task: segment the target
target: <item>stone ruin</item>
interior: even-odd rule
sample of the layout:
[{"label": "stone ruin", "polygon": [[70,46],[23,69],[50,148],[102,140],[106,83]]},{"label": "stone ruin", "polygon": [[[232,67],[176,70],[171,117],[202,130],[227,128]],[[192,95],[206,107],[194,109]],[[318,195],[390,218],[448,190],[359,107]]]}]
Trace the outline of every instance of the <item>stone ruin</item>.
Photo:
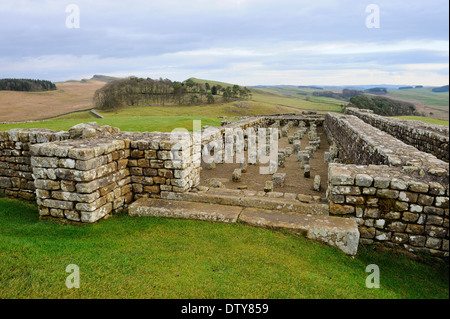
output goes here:
[{"label": "stone ruin", "polygon": [[[436,257],[449,257],[449,182],[448,149],[449,132],[447,127],[382,117],[369,112],[347,107],[345,114],[286,114],[243,118],[236,122],[225,121],[220,128],[204,127],[202,131],[193,133],[127,132],[108,126],[99,126],[95,123],[79,124],[67,131],[53,131],[45,129],[15,129],[0,133],[0,191],[8,196],[37,201],[41,218],[55,218],[81,223],[94,223],[111,214],[125,210],[132,216],[162,216],[233,222],[239,221],[252,225],[288,230],[338,248],[350,255],[355,255],[359,244],[375,244],[405,249],[413,253],[426,253]],[[261,164],[264,152],[254,151],[253,146],[264,141],[251,133],[263,128],[276,129],[277,135],[266,135],[264,142],[285,140],[288,146],[275,152],[275,158],[266,161],[268,176],[261,190],[224,188],[222,181],[215,180],[206,185],[201,185],[202,170],[214,170],[224,162],[227,154],[247,154],[245,159],[240,158],[229,177],[229,181],[237,184],[252,166]],[[324,191],[324,196],[279,191],[297,177],[308,178],[312,192]],[[328,168],[327,181],[313,173],[310,160],[317,160],[316,151],[322,149],[325,142],[329,147],[320,161]],[[297,164],[298,175],[292,176],[277,172],[281,167]],[[229,145],[222,154],[210,145]],[[242,132],[231,137],[227,135],[227,129]],[[204,163],[205,156],[210,158],[209,163]],[[269,143],[264,151],[271,152]]]}]

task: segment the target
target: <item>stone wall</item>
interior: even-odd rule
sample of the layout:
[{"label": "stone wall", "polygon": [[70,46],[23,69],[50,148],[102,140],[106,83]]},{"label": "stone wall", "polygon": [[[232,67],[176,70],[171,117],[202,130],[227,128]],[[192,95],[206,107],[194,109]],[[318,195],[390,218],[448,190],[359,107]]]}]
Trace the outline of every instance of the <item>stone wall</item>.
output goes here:
[{"label": "stone wall", "polygon": [[338,147],[340,160],[345,163],[360,165],[387,165],[402,168],[408,174],[412,174],[423,180],[431,180],[440,182],[442,184],[448,184],[449,180],[449,167],[447,163],[437,158],[431,154],[420,151],[414,147],[406,144],[392,136],[366,123],[354,116],[328,113],[325,119],[325,130],[328,138]]},{"label": "stone wall", "polygon": [[365,122],[397,138],[407,144],[415,147],[420,150],[434,155],[438,158],[449,162],[449,128],[446,126],[431,124],[420,121],[396,119],[398,118],[385,117],[374,114],[371,110],[361,110],[356,108],[348,107],[344,110],[346,114],[357,116]]},{"label": "stone wall", "polygon": [[449,221],[449,171],[448,164],[432,155],[418,150],[412,146],[406,144],[392,136],[375,128],[352,115],[347,116],[328,113],[325,120],[325,129],[330,139],[337,145],[339,152],[339,161],[346,164],[330,163],[327,195],[330,205],[330,214],[355,218],[358,222],[362,244],[380,243],[391,247],[400,246],[414,253],[425,252],[438,257],[448,257]]},{"label": "stone wall", "polygon": [[118,211],[132,200],[131,179],[127,165],[130,152],[130,140],[115,138],[107,138],[91,138],[33,145],[30,150],[32,155],[31,162],[35,179],[36,197],[40,215],[49,216],[87,223],[95,222],[112,212]]},{"label": "stone wall", "polygon": [[130,145],[130,159],[128,165],[135,199],[152,197],[153,198],[160,198],[160,191],[179,192],[184,192],[193,187],[197,186],[200,181],[200,143],[194,141],[193,135],[188,133],[175,134],[154,132],[155,133],[133,134],[129,134],[133,139]]},{"label": "stone wall", "polygon": [[438,257],[449,257],[449,188],[447,184],[431,181],[427,182],[408,175],[400,168],[378,165],[361,166],[332,163],[329,167],[329,177],[328,196],[330,204],[330,214],[355,218],[359,226],[361,244],[382,243],[390,247],[400,246],[414,253],[425,252]]},{"label": "stone wall", "polygon": [[45,129],[13,129],[6,132],[0,132],[0,192],[13,197],[18,197],[30,200],[35,199],[35,194],[34,179],[32,175],[32,171],[30,151],[30,146],[39,143],[44,143],[69,139],[69,133],[64,131],[58,132]]}]

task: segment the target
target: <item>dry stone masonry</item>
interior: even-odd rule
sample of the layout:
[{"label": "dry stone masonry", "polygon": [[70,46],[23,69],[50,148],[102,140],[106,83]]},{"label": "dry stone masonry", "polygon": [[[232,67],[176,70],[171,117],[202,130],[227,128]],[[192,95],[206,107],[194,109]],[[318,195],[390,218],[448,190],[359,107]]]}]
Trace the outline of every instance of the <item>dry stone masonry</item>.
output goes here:
[{"label": "dry stone masonry", "polygon": [[404,248],[414,253],[425,252],[438,257],[449,257],[449,168],[447,163],[430,154],[420,151],[388,134],[377,129],[354,116],[348,115],[327,114],[325,122],[329,136],[337,146],[340,162],[349,164],[330,163],[329,167],[328,190],[328,197],[330,205],[330,215],[351,216],[358,222],[362,244],[380,243],[392,247],[396,246]]},{"label": "dry stone masonry", "polygon": [[365,122],[399,139],[405,143],[411,145],[424,152],[430,153],[447,162],[449,161],[449,128],[445,126],[426,123],[421,121],[409,120],[405,120],[380,116],[375,114],[370,110],[362,110],[355,108],[347,107],[345,111],[346,114],[357,116]]},{"label": "dry stone masonry", "polygon": [[18,197],[30,200],[35,200],[35,189],[30,152],[30,146],[37,144],[65,140],[70,138],[68,132],[60,132],[44,129],[13,129],[7,132],[0,132],[0,193],[4,193],[12,197]]},{"label": "dry stone masonry", "polygon": [[[414,253],[424,252],[437,257],[449,257],[449,197],[448,128],[381,117],[365,111],[347,108],[346,115],[330,113],[324,115],[312,113],[299,115],[289,114],[242,118],[238,121],[223,121],[221,127],[203,127],[201,131],[168,133],[152,132],[138,133],[124,132],[109,126],[99,126],[95,123],[79,124],[67,131],[58,132],[44,129],[14,130],[0,133],[0,192],[10,196],[36,200],[40,215],[84,223],[93,223],[113,213],[130,208],[130,215],[169,216],[192,216],[207,220],[220,220],[217,209],[203,204],[230,206],[230,212],[235,212],[230,222],[242,221],[251,225],[282,228],[289,224],[290,229],[338,248],[349,254],[356,254],[358,244],[375,244],[406,249]],[[293,163],[298,164],[298,175],[308,176],[309,187],[317,192],[327,188],[326,198],[274,191],[274,187],[285,187],[286,174],[276,172],[278,168]],[[214,170],[217,164],[225,163],[231,159],[237,165],[229,178],[238,189],[225,189],[221,181],[211,179],[207,187],[200,186],[201,162],[206,162],[203,169]],[[265,186],[259,191],[248,191],[240,182],[247,172],[249,165],[265,166],[268,171]],[[315,154],[322,145],[317,130],[322,126],[331,147],[323,155],[323,163],[328,166],[328,182],[320,179],[311,166],[318,158]],[[283,149],[273,150],[269,142],[277,142],[282,137],[291,144]],[[201,212],[190,204],[169,204],[173,201],[183,201],[202,204]],[[149,204],[161,206],[150,210],[139,206]],[[263,158],[274,151],[275,156],[262,163]],[[262,143],[266,143],[264,149],[255,148]],[[267,135],[257,135],[262,128]],[[294,156],[296,161],[289,160],[289,156]],[[181,213],[171,212],[176,208]]]}]

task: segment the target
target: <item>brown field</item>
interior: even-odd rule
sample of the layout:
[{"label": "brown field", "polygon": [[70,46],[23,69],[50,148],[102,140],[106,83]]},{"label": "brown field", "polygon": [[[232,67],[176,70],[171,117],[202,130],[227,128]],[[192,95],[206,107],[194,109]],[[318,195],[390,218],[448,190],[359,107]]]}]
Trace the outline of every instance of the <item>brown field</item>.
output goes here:
[{"label": "brown field", "polygon": [[93,106],[92,99],[95,91],[103,86],[105,82],[89,80],[85,82],[70,81],[66,82],[56,83],[57,91],[37,92],[26,92],[0,91],[0,122],[37,120],[49,118],[75,111],[86,109]]}]

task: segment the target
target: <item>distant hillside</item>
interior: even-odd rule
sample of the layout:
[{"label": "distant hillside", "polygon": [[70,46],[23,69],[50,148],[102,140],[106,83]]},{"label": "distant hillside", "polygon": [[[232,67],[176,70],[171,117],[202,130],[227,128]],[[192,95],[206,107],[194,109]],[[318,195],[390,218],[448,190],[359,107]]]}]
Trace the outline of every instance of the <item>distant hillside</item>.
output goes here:
[{"label": "distant hillside", "polygon": [[364,90],[364,92],[372,94],[380,95],[384,95],[387,94],[387,89],[382,87],[375,87],[377,88],[372,88]]},{"label": "distant hillside", "polygon": [[449,85],[446,85],[444,86],[432,89],[433,92],[438,93],[445,92],[449,92]]},{"label": "distant hillside", "polygon": [[119,79],[118,77],[114,77],[102,75],[95,75],[90,79],[92,80],[104,82],[111,82],[111,81]]}]

